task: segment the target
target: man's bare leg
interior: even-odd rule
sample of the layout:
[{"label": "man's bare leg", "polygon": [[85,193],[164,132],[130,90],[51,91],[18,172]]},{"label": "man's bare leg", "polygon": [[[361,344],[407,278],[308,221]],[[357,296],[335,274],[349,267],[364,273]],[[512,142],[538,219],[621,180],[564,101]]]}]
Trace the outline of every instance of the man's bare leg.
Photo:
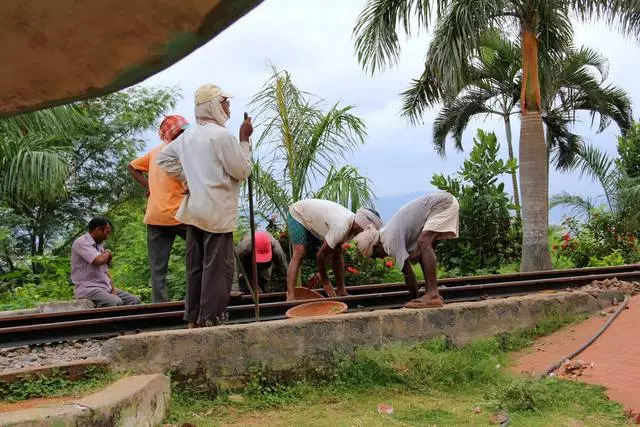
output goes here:
[{"label": "man's bare leg", "polygon": [[334,249],[333,262],[333,270],[336,282],[336,292],[337,296],[347,296],[348,294],[346,290],[344,278],[344,271],[345,269],[344,264],[343,251],[339,248]]},{"label": "man's bare leg", "polygon": [[412,308],[417,308],[438,307],[443,305],[443,300],[438,291],[437,278],[437,259],[434,247],[439,233],[430,231],[423,231],[418,239],[418,244],[420,251],[420,262],[426,282],[426,290],[425,295],[420,298],[415,299],[406,304],[405,307]]},{"label": "man's bare leg", "polygon": [[306,252],[306,246],[301,244],[293,244],[292,257],[288,267],[287,274],[287,301],[295,301],[295,289],[300,268]]}]

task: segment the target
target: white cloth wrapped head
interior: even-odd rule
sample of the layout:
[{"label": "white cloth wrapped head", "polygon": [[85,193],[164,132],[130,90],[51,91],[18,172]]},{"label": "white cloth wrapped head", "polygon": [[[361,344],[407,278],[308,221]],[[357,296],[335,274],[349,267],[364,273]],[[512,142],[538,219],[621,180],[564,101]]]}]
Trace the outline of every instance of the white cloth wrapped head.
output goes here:
[{"label": "white cloth wrapped head", "polygon": [[231,97],[231,95],[223,91],[218,86],[210,84],[206,84],[199,87],[195,94],[195,106],[194,111],[197,123],[202,125],[208,122],[214,122],[220,126],[224,127],[230,116],[227,114],[222,106],[222,102],[226,99]]},{"label": "white cloth wrapped head", "polygon": [[359,226],[364,230],[371,226],[379,230],[382,226],[382,221],[377,214],[373,211],[365,208],[361,208],[356,211],[354,221]]},{"label": "white cloth wrapped head", "polygon": [[380,231],[373,226],[369,226],[362,232],[357,235],[353,240],[356,245],[362,254],[366,257],[371,257],[373,253],[373,249],[376,244],[380,241]]}]

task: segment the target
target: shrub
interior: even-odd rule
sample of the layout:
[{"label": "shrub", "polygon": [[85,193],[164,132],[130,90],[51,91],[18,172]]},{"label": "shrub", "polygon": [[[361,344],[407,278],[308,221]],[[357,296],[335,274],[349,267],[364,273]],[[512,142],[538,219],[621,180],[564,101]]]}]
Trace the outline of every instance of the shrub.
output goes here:
[{"label": "shrub", "polygon": [[479,272],[497,273],[501,265],[516,261],[519,257],[520,249],[520,228],[518,223],[511,218],[510,211],[513,207],[504,189],[504,183],[498,183],[498,179],[516,168],[515,162],[505,162],[498,157],[500,147],[495,134],[479,131],[474,141],[474,147],[456,177],[446,177],[442,175],[434,175],[431,183],[439,189],[449,192],[460,201],[460,235],[458,239],[441,242],[438,246],[439,261],[453,274],[465,275]]}]

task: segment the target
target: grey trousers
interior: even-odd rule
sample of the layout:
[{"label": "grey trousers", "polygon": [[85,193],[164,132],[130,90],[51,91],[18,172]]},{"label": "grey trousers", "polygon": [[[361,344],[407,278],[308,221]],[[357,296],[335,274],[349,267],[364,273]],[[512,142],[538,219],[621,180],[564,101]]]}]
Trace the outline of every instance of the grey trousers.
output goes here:
[{"label": "grey trousers", "polygon": [[157,303],[169,301],[166,278],[171,249],[176,237],[179,236],[184,240],[186,237],[186,225],[167,226],[147,225],[148,257],[151,277],[152,291],[152,302]]},{"label": "grey trousers", "polygon": [[210,326],[222,323],[226,318],[226,311],[229,301],[235,266],[233,240],[233,233],[210,233],[188,224],[187,228],[186,247],[187,290],[184,321],[193,322],[203,326]]},{"label": "grey trousers", "polygon": [[96,289],[88,292],[84,298],[92,301],[98,307],[108,307],[128,305],[136,305],[141,303],[139,298],[127,292],[120,290],[117,291],[117,296],[103,290]]}]

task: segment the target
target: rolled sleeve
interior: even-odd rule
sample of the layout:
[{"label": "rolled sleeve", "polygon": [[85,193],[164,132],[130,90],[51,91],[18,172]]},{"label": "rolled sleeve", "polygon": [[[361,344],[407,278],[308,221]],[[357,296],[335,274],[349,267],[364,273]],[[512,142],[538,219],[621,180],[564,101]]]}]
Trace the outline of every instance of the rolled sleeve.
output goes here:
[{"label": "rolled sleeve", "polygon": [[80,257],[88,263],[93,265],[93,262],[101,253],[96,247],[88,242],[82,241],[76,241],[73,246],[72,250]]},{"label": "rolled sleeve", "polygon": [[137,158],[130,162],[130,166],[134,169],[141,172],[147,172],[149,171],[150,163],[150,153],[146,153],[146,154],[142,156]]}]

